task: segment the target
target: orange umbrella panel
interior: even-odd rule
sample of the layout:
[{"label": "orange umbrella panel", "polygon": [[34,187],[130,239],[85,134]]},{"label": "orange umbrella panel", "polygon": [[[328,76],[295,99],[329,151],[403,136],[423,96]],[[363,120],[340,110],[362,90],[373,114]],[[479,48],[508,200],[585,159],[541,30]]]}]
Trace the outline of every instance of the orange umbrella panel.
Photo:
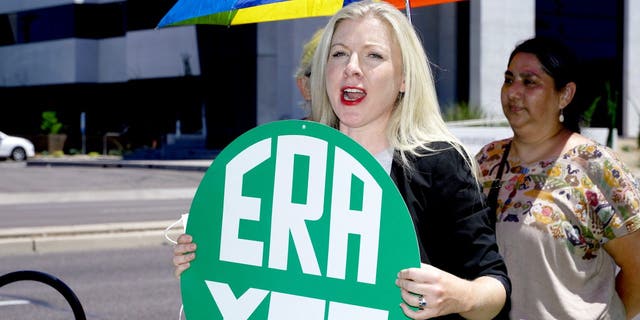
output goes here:
[{"label": "orange umbrella panel", "polygon": [[406,4],[409,3],[412,8],[441,4],[461,1],[463,0],[385,0],[400,9],[404,9],[406,8]]}]

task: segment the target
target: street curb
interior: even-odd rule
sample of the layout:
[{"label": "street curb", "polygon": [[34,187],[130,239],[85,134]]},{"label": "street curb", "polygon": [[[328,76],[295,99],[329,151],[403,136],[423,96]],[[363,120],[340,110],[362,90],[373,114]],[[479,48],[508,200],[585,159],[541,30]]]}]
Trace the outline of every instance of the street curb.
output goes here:
[{"label": "street curb", "polygon": [[27,166],[43,166],[47,167],[60,166],[87,167],[117,168],[160,169],[174,170],[193,171],[199,171],[203,172],[207,170],[212,162],[212,160],[178,160],[174,161],[162,160],[155,161],[151,160],[116,160],[88,159],[73,160],[72,158],[36,158],[27,160]]},{"label": "street curb", "polygon": [[77,251],[124,248],[131,248],[144,246],[167,245],[174,245],[166,238],[175,239],[183,232],[182,225],[172,226],[175,221],[171,220],[167,221],[137,222],[63,226],[56,226],[21,228],[12,228],[0,229],[0,256],[36,253],[43,253]]}]

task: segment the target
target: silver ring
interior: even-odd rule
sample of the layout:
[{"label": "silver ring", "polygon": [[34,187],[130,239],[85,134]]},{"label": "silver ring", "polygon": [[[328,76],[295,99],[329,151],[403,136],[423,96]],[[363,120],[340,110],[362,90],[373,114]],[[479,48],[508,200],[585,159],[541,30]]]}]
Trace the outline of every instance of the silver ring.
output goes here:
[{"label": "silver ring", "polygon": [[418,302],[418,306],[421,308],[425,308],[427,306],[427,302],[424,297],[423,295],[419,295]]}]

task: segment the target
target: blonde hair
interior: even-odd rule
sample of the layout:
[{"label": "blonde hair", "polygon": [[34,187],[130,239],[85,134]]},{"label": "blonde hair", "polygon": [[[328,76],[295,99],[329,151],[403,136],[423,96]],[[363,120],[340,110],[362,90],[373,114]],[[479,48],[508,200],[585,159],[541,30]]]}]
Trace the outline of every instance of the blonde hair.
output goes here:
[{"label": "blonde hair", "polygon": [[309,77],[311,73],[312,60],[317,46],[321,37],[323,32],[322,27],[316,31],[308,41],[304,44],[303,49],[298,68],[297,69],[295,75],[296,78],[305,77]]},{"label": "blonde hair", "polygon": [[351,3],[344,7],[331,18],[325,27],[325,31],[319,43],[314,56],[312,66],[314,71],[311,75],[312,119],[338,129],[339,120],[331,107],[324,77],[331,43],[334,31],[343,20],[354,20],[365,17],[373,17],[385,23],[393,34],[402,52],[403,72],[405,92],[399,94],[396,105],[389,120],[386,133],[391,147],[400,151],[401,159],[405,166],[411,168],[407,153],[418,156],[423,155],[425,150],[437,152],[426,145],[431,142],[440,141],[449,142],[456,151],[462,155],[477,180],[478,176],[478,165],[459,140],[451,133],[443,119],[437,97],[431,68],[422,44],[414,28],[404,14],[394,6],[382,1],[364,0]]}]

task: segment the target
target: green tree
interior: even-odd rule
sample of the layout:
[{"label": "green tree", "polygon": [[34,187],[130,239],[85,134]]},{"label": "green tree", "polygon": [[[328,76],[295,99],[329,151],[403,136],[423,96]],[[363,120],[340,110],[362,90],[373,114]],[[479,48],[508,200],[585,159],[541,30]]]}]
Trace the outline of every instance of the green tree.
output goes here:
[{"label": "green tree", "polygon": [[43,111],[42,114],[42,118],[41,129],[49,134],[58,134],[62,128],[62,123],[58,120],[57,115],[55,111]]}]

